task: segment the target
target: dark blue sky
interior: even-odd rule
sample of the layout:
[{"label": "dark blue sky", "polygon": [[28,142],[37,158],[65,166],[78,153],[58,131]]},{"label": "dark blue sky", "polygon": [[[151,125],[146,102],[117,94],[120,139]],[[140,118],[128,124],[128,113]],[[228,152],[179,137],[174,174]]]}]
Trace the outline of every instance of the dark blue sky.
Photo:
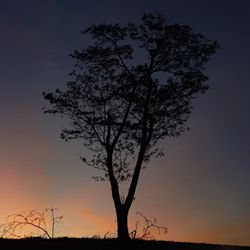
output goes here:
[{"label": "dark blue sky", "polygon": [[[179,240],[219,242],[250,245],[249,237],[250,233],[250,113],[250,65],[249,61],[250,49],[250,2],[246,0],[234,1],[183,1],[152,0],[102,1],[79,1],[17,0],[13,1],[1,1],[0,16],[0,159],[0,186],[3,191],[1,198],[0,216],[23,209],[45,206],[61,207],[66,213],[75,212],[74,207],[77,199],[83,211],[88,210],[100,217],[114,218],[111,200],[104,207],[99,196],[100,191],[107,189],[105,195],[110,196],[108,184],[97,185],[90,180],[91,173],[82,166],[78,155],[85,151],[77,143],[67,144],[60,140],[59,133],[64,124],[62,120],[44,116],[41,109],[46,104],[42,97],[42,92],[62,88],[68,79],[68,74],[72,69],[73,62],[68,54],[74,50],[84,48],[90,41],[79,33],[91,23],[138,21],[144,12],[156,11],[167,17],[170,21],[191,25],[194,29],[219,42],[221,47],[209,63],[206,71],[209,77],[210,90],[195,101],[193,113],[189,122],[191,130],[179,138],[164,143],[167,147],[167,154],[164,159],[152,161],[148,169],[143,173],[137,195],[137,200],[134,210],[142,210],[151,216],[157,216],[169,229],[168,239]],[[77,235],[77,231],[91,232],[97,230],[89,221],[77,226],[80,217],[69,215],[70,219],[67,233]],[[96,195],[90,196],[86,190],[91,188]],[[16,196],[27,199],[25,206]],[[12,183],[12,191],[7,192],[9,184]],[[103,224],[100,230],[108,231]],[[102,212],[97,206],[102,206]],[[79,228],[74,232],[73,227]]]}]

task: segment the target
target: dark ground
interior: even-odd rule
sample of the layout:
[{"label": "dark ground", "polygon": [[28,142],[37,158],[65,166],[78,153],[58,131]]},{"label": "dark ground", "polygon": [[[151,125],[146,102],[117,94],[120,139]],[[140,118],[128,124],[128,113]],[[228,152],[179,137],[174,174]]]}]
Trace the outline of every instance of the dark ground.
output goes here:
[{"label": "dark ground", "polygon": [[113,239],[97,239],[75,238],[61,238],[46,240],[48,239],[36,238],[30,238],[28,239],[0,239],[0,250],[10,250],[14,249],[37,250],[43,249],[44,250],[57,250],[68,249],[72,250],[76,249],[89,250],[129,250],[250,250],[250,246],[248,247],[233,246],[221,245],[205,244],[195,243],[185,243],[162,241],[152,241],[132,240],[128,242],[121,242],[117,240]]}]

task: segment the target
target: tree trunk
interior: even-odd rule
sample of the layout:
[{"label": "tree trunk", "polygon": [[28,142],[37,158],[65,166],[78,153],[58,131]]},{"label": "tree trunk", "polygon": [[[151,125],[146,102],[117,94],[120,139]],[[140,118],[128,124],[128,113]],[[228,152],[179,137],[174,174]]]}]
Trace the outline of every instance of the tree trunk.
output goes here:
[{"label": "tree trunk", "polygon": [[116,211],[117,219],[117,227],[118,239],[121,240],[128,240],[130,239],[129,235],[128,226],[128,212],[129,210],[122,207],[124,205],[120,205],[122,206]]},{"label": "tree trunk", "polygon": [[114,202],[116,212],[117,220],[117,229],[118,239],[121,240],[127,240],[129,239],[128,222],[128,215],[129,207],[122,204],[120,200],[119,187],[116,179],[113,172],[112,159],[112,152],[113,151],[108,148],[107,149],[107,164],[112,193],[112,197]]}]

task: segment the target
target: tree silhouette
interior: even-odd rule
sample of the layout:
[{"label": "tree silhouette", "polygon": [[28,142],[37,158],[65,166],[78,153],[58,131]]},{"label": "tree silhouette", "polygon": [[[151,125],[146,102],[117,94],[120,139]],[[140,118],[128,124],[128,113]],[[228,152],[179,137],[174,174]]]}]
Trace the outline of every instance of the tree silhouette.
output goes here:
[{"label": "tree silhouette", "polygon": [[[139,24],[129,23],[125,26],[118,24],[106,24],[92,25],[82,32],[85,35],[90,35],[94,43],[81,51],[74,51],[70,56],[76,61],[74,69],[70,74],[71,80],[67,82],[67,89],[63,91],[58,89],[53,93],[43,93],[45,99],[50,102],[51,107],[44,110],[45,113],[58,114],[67,117],[70,122],[70,126],[62,131],[61,136],[64,140],[81,139],[85,147],[92,152],[91,159],[81,158],[87,165],[104,171],[104,175],[95,177],[96,181],[108,179],[111,185],[112,195],[116,211],[117,219],[118,239],[129,239],[127,221],[129,210],[133,201],[141,169],[149,161],[152,156],[163,156],[162,150],[157,147],[157,142],[164,138],[178,136],[187,129],[186,122],[192,110],[192,101],[198,93],[204,93],[209,88],[205,83],[208,78],[203,74],[204,66],[219,46],[217,42],[208,39],[200,33],[195,33],[188,25],[170,24],[162,15],[149,13],[143,15]],[[119,183],[130,179],[127,196],[121,198],[119,190]]]}]

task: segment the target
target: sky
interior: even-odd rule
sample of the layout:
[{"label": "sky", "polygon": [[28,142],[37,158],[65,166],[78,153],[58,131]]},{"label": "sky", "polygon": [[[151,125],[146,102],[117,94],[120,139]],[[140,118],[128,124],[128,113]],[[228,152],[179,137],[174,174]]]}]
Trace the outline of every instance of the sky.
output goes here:
[{"label": "sky", "polygon": [[173,23],[188,24],[195,30],[220,43],[221,47],[208,64],[206,69],[210,88],[207,93],[195,100],[193,112],[188,123],[191,130],[176,139],[166,139],[162,143],[166,150],[166,154],[163,158],[151,161],[147,169],[142,172],[136,195],[136,199],[130,212],[130,230],[134,229],[137,220],[136,211],[140,211],[149,218],[157,218],[159,224],[168,228],[168,233],[157,237],[167,240],[250,245],[250,104],[249,64],[250,46],[250,2],[246,0],[206,0],[202,1],[194,0],[147,0],[107,1],[53,0],[2,0],[0,11],[0,200],[0,224],[8,214],[35,209],[60,208],[59,213],[65,215],[64,224],[57,227],[59,237],[65,235],[78,237],[98,235],[102,236],[107,232],[115,233],[115,213],[111,197],[109,183],[96,183],[91,178],[97,172],[84,166],[79,157],[87,153],[80,141],[67,143],[60,139],[60,131],[66,125],[64,120],[43,114],[42,107],[47,105],[42,96],[43,91],[47,92],[64,87],[74,63],[69,55],[73,50],[85,48],[89,41],[79,32],[93,23],[126,23],[130,21],[138,22],[144,12],[157,11]]}]

